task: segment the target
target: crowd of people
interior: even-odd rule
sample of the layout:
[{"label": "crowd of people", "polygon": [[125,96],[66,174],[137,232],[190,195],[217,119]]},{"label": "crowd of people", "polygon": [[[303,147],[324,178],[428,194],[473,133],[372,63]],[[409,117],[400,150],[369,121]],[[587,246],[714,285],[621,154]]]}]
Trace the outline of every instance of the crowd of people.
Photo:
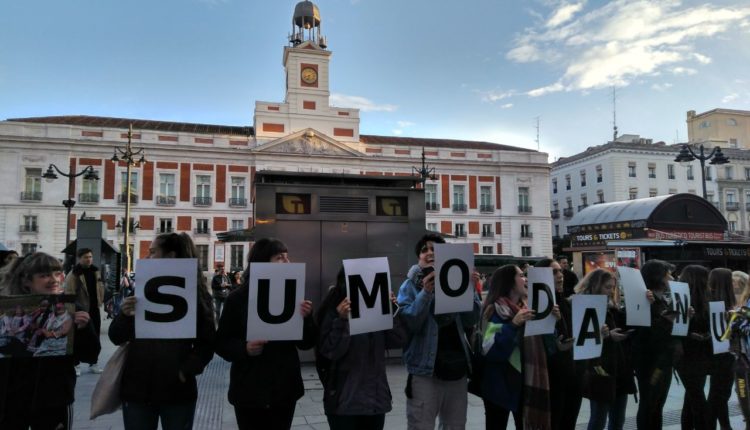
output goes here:
[{"label": "crowd of people", "polygon": [[[510,264],[499,268],[484,281],[484,292],[475,291],[472,311],[435,314],[435,244],[444,243],[442,236],[429,234],[420,239],[414,249],[417,259],[397,293],[391,295],[394,322],[391,330],[350,335],[350,308],[343,267],[313,316],[313,303],[306,299],[296,305],[304,321],[301,341],[246,340],[249,293],[249,263],[289,263],[289,249],[279,240],[267,238],[255,242],[248,256],[248,270],[227,275],[221,267],[210,282],[198,271],[198,308],[195,339],[144,339],[135,337],[135,296],[125,297],[109,328],[109,339],[116,345],[128,345],[120,390],[125,429],[191,429],[198,396],[197,378],[216,354],[231,363],[228,397],[240,429],[290,429],[297,402],[304,394],[298,350],[315,349],[316,365],[324,390],[323,406],[331,429],[383,429],[393,398],[386,375],[387,350],[401,347],[408,376],[405,391],[408,429],[424,429],[462,429],[466,427],[469,378],[475,381],[484,404],[487,430],[507,428],[511,415],[517,429],[575,429],[583,400],[590,402],[588,429],[623,429],[630,395],[638,395],[637,428],[661,429],[663,410],[675,371],[686,388],[681,418],[682,429],[730,429],[727,404],[733,387],[735,362],[748,363],[750,320],[738,317],[731,326],[732,349],[729,353],[713,354],[709,301],[723,301],[729,314],[749,314],[742,309],[750,306],[748,274],[690,264],[677,271],[671,263],[650,259],[641,266],[651,318],[650,327],[629,328],[616,273],[601,269],[592,270],[579,280],[564,259],[543,259],[534,266],[552,269],[556,305],[550,310],[555,320],[555,334],[524,336],[525,327],[536,315],[528,306],[526,268]],[[10,260],[0,272],[0,295],[74,295],[76,309],[67,322],[51,323],[49,330],[76,330],[73,354],[41,358],[15,356],[0,360],[0,429],[69,429],[78,363],[88,363],[93,373],[98,367],[101,291],[101,276],[92,263],[91,250],[79,250],[78,263],[65,278],[59,260],[40,252]],[[598,295],[607,297],[606,319],[601,323],[602,351],[598,358],[574,361],[573,350],[575,339],[571,301],[575,295]],[[160,234],[150,245],[148,258],[196,258],[199,253],[188,234]],[[689,331],[685,338],[671,335],[675,319],[669,281],[675,279],[688,284],[691,298]],[[0,316],[0,329],[27,336],[28,331],[13,327],[33,322],[6,314]],[[49,321],[55,320],[49,301],[38,303]],[[482,285],[482,275],[474,271],[473,281]],[[475,346],[468,342],[475,334],[481,341]],[[129,277],[123,288],[134,289]]]}]

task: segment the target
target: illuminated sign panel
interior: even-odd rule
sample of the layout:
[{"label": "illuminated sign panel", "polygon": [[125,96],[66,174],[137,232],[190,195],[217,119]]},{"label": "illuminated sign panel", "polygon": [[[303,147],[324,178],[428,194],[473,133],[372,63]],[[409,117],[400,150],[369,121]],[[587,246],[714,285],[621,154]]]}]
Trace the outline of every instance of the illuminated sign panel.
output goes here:
[{"label": "illuminated sign panel", "polygon": [[376,199],[376,208],[377,206],[376,215],[379,216],[408,216],[408,201],[407,197],[394,197],[378,196]]},{"label": "illuminated sign panel", "polygon": [[276,193],[276,214],[288,214],[292,215],[307,214],[311,214],[311,196],[308,194],[288,194]]}]

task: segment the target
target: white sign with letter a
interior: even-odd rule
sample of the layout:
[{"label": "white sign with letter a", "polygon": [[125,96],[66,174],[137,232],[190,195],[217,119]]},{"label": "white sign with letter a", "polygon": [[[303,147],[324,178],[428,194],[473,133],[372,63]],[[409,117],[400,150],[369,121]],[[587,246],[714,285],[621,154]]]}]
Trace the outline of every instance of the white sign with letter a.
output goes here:
[{"label": "white sign with letter a", "polygon": [[581,360],[595,358],[601,356],[603,339],[601,332],[601,327],[605,324],[606,318],[606,310],[608,297],[604,295],[577,294],[572,296],[572,320],[574,332],[574,360]]},{"label": "white sign with letter a", "polygon": [[343,264],[345,272],[347,291],[347,296],[351,303],[349,319],[349,331],[351,335],[393,329],[390,295],[390,277],[388,261],[386,257],[344,260]]},{"label": "white sign with letter a", "polygon": [[434,244],[435,290],[435,314],[439,314],[472,311],[474,300],[474,289],[472,283],[472,275],[474,264],[474,257],[472,244]]},{"label": "white sign with letter a", "polygon": [[135,311],[135,338],[140,339],[188,339],[196,337],[197,327],[197,280],[198,266],[197,259],[138,259],[136,263],[135,282],[138,287],[135,291],[136,302]]},{"label": "white sign with letter a", "polygon": [[303,327],[304,321],[299,309],[304,298],[305,288],[305,263],[251,263],[249,267],[249,287],[247,333],[247,341],[260,340],[276,341],[281,340],[301,340],[303,336]]},{"label": "white sign with letter a", "polygon": [[528,288],[529,308],[535,312],[534,320],[526,321],[525,336],[529,336],[554,333],[555,327],[557,321],[551,312],[555,304],[554,281],[553,271],[551,267],[530,267],[528,270]]}]

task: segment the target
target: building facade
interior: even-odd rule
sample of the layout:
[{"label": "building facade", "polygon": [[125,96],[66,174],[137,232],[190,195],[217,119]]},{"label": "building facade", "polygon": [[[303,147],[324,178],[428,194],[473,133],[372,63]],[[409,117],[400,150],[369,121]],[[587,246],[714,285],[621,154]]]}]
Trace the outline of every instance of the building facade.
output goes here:
[{"label": "building facade", "polygon": [[[622,135],[616,140],[599,146],[591,147],[581,153],[560,159],[552,164],[550,186],[552,229],[552,236],[558,239],[563,238],[567,233],[567,226],[573,216],[590,205],[681,193],[702,194],[702,187],[699,161],[694,161],[685,167],[674,161],[680,146],[667,145],[662,142],[654,143],[649,139],[643,139],[636,135]],[[706,166],[707,200],[717,204],[716,166]]]},{"label": "building facade", "polygon": [[[0,242],[23,253],[40,250],[60,257],[68,230],[74,240],[76,220],[83,216],[106,221],[106,240],[123,248],[126,200],[131,202],[130,239],[134,259],[146,255],[151,241],[161,232],[190,232],[198,246],[204,271],[222,263],[232,268],[242,268],[249,244],[226,244],[216,241],[218,232],[248,228],[254,225],[254,182],[256,171],[293,171],[393,176],[412,175],[424,156],[436,173],[425,181],[426,229],[454,236],[450,241],[472,244],[475,253],[533,256],[551,256],[549,173],[546,153],[488,142],[361,135],[359,110],[330,106],[330,52],[320,30],[320,13],[311,2],[301,2],[295,10],[292,35],[282,54],[287,86],[284,102],[256,102],[253,126],[229,126],[87,116],[58,116],[0,120],[0,179],[5,186],[0,191]],[[124,161],[111,162],[114,148],[126,145],[131,123],[134,131],[130,137],[134,149],[143,148],[146,161],[132,168],[129,188]],[[73,173],[91,165],[101,179],[61,178],[48,183],[41,176],[51,164]],[[61,202],[68,198],[76,201],[69,220]]]},{"label": "building facade", "polygon": [[707,142],[711,147],[718,146],[729,148],[750,149],[750,111],[717,108],[698,114],[693,110],[687,112],[687,119],[688,139],[689,143],[702,143]]}]

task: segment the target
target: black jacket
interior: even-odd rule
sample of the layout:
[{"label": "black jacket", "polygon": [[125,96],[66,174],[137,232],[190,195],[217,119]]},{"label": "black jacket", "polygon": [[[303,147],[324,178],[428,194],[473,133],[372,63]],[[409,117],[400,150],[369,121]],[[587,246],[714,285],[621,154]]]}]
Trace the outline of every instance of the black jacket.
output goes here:
[{"label": "black jacket", "polygon": [[317,330],[311,315],[304,319],[303,341],[272,341],[265,344],[262,353],[257,356],[248,356],[246,349],[246,342],[249,289],[246,285],[230,293],[226,301],[221,317],[217,334],[216,351],[218,355],[231,363],[228,399],[232,405],[259,408],[266,408],[274,406],[284,406],[294,402],[303,396],[304,390],[297,348],[306,350],[313,347],[317,340]]},{"label": "black jacket", "polygon": [[[213,320],[208,317],[199,300],[197,319],[197,339],[135,339],[134,317],[130,317],[120,313],[112,322],[109,329],[109,337],[114,344],[119,345],[129,341],[130,345],[122,374],[121,391],[122,400],[156,405],[182,403],[197,400],[196,375],[200,374],[213,357],[213,343],[215,339],[215,329]],[[181,370],[186,382],[180,381],[179,374]]]},{"label": "black jacket", "polygon": [[29,414],[33,414],[41,410],[68,405],[74,402],[74,397],[76,380],[75,369],[76,360],[80,358],[80,350],[98,343],[90,324],[81,329],[76,328],[74,336],[74,346],[73,355],[54,357],[22,357],[0,358],[0,429],[4,414],[18,413],[22,410]]},{"label": "black jacket", "polygon": [[406,343],[407,337],[406,327],[401,322],[400,317],[394,318],[394,326],[391,330],[349,335],[349,320],[339,318],[335,308],[331,308],[322,319],[318,353],[333,361],[333,371],[330,390],[327,386],[324,401],[325,413],[329,415],[369,415],[384,414],[390,411],[392,398],[386,375],[385,356],[387,349],[400,348]]}]

